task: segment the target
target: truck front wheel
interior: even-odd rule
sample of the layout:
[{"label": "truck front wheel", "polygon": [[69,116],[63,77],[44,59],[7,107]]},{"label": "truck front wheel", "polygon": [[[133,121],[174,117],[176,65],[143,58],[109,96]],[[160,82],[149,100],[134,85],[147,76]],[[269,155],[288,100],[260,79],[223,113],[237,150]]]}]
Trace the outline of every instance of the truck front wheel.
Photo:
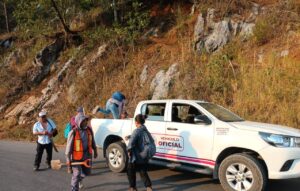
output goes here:
[{"label": "truck front wheel", "polygon": [[121,142],[117,142],[110,144],[106,150],[106,160],[109,167],[111,171],[116,172],[122,172],[126,169],[127,165],[128,158],[125,144],[120,141]]},{"label": "truck front wheel", "polygon": [[220,165],[219,172],[219,178],[222,186],[224,190],[229,191],[262,191],[266,188],[267,178],[266,171],[262,164],[255,158],[249,155],[245,154],[234,154],[224,159]]}]

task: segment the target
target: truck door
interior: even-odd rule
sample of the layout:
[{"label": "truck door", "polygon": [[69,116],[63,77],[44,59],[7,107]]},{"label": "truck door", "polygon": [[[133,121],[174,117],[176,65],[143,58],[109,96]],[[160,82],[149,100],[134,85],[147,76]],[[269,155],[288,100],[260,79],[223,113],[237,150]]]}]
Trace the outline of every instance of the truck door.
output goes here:
[{"label": "truck door", "polygon": [[198,165],[213,167],[214,166],[214,162],[208,159],[211,159],[213,144],[214,129],[212,124],[199,123],[195,123],[194,118],[203,114],[196,106],[184,103],[179,103],[173,102],[171,108],[170,119],[166,125],[166,129],[165,142],[163,143],[168,151],[165,157],[171,159],[182,162],[190,163]]},{"label": "truck door", "polygon": [[145,125],[154,138],[158,154],[159,153],[165,153],[164,147],[160,145],[159,144],[160,137],[164,137],[165,133],[165,129],[166,123],[165,118],[166,120],[166,112],[167,114],[166,107],[166,102],[160,102],[156,103],[150,102],[152,103],[145,103],[141,108],[141,112],[142,114],[147,116],[146,120],[145,121]]}]

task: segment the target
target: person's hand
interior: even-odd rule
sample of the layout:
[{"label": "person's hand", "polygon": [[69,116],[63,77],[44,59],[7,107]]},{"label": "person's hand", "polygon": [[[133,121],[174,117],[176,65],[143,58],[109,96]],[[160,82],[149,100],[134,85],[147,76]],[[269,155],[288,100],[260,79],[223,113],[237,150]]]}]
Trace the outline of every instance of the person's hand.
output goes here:
[{"label": "person's hand", "polygon": [[47,130],[43,132],[44,135],[48,135],[48,131]]},{"label": "person's hand", "polygon": [[67,167],[71,167],[71,162],[69,161],[67,161],[66,164]]},{"label": "person's hand", "polygon": [[67,172],[68,174],[72,174],[73,173],[72,168],[73,167],[69,166],[67,168]]},{"label": "person's hand", "polygon": [[129,140],[131,136],[129,135],[127,136],[125,136],[125,140],[128,141]]},{"label": "person's hand", "polygon": [[132,153],[129,151],[128,152],[128,155],[130,158]]}]

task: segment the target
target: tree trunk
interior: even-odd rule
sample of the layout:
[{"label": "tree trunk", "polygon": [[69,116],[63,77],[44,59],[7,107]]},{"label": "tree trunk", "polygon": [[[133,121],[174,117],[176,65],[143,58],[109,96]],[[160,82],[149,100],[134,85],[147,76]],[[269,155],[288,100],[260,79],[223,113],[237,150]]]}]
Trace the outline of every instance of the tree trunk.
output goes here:
[{"label": "tree trunk", "polygon": [[4,11],[6,23],[6,27],[8,34],[10,32],[8,18],[6,4],[4,0],[3,5]]},{"label": "tree trunk", "polygon": [[114,22],[117,23],[118,23],[118,19],[117,8],[115,0],[113,0],[112,4],[114,12]]},{"label": "tree trunk", "polygon": [[73,34],[76,32],[71,31],[69,28],[66,24],[56,4],[54,0],[51,0],[53,8],[54,8],[58,16],[63,27],[65,32],[67,33],[65,34]]}]

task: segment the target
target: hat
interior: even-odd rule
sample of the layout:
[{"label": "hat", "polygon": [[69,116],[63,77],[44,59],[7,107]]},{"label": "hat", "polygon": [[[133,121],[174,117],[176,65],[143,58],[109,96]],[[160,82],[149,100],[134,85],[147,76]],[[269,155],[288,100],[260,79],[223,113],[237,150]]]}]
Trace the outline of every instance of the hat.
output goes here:
[{"label": "hat", "polygon": [[46,111],[43,111],[39,112],[38,116],[39,114],[39,118],[40,117],[48,115],[47,114],[47,112]]},{"label": "hat", "polygon": [[78,107],[76,111],[79,112],[83,113],[83,109],[84,110],[82,106]]}]

